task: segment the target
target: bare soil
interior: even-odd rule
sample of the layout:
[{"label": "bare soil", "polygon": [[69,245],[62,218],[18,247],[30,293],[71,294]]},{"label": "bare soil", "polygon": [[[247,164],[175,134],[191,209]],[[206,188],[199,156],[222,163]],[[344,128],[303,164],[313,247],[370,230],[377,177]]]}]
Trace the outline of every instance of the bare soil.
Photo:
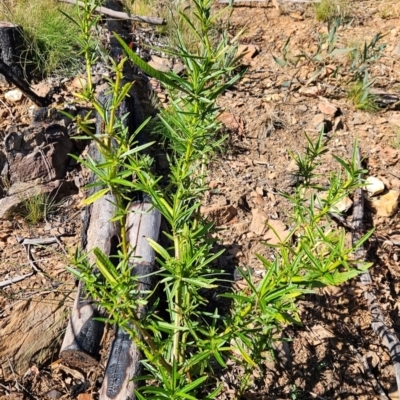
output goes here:
[{"label": "bare soil", "polygon": [[[368,175],[380,178],[388,190],[400,190],[400,111],[396,104],[373,113],[357,110],[346,94],[353,74],[350,69],[352,59],[345,55],[329,56],[322,44],[322,60],[311,60],[320,39],[329,33],[328,24],[316,21],[312,6],[302,3],[283,3],[279,10],[271,4],[246,2],[236,6],[232,18],[232,33],[247,27],[241,42],[249,46],[244,61],[248,69],[242,80],[221,97],[220,105],[225,111],[221,117],[229,135],[226,149],[210,166],[209,190],[204,200],[204,208],[232,206],[237,214],[219,223],[219,243],[227,250],[219,261],[223,266],[230,265],[251,268],[256,277],[263,269],[255,254],[270,255],[264,243],[270,239],[268,232],[252,230],[252,222],[260,212],[283,227],[290,225],[290,205],[279,195],[279,191],[290,191],[293,166],[289,152],[304,151],[305,133],[316,139],[321,119],[332,128],[326,133],[329,149],[321,168],[324,173],[337,170],[332,154],[349,159],[357,136]],[[61,243],[35,247],[31,253],[43,271],[0,290],[1,347],[15,346],[15,355],[27,340],[25,370],[18,369],[10,358],[0,360],[0,398],[71,399],[95,399],[97,395],[106,361],[106,337],[104,355],[97,369],[89,371],[74,371],[60,364],[57,358],[69,307],[73,298],[74,282],[65,270],[68,260],[66,249],[79,245],[81,222],[80,195],[70,197],[49,220],[31,227],[20,218],[0,222],[0,282],[31,270],[26,251],[16,237],[46,237],[57,234]],[[268,361],[265,376],[255,376],[251,389],[243,395],[243,399],[379,399],[374,387],[378,381],[389,398],[398,398],[394,372],[388,352],[370,327],[371,319],[360,283],[356,279],[339,287],[327,287],[299,302],[303,327],[288,326],[283,335],[290,340],[287,346],[278,347],[276,362]],[[378,42],[387,44],[380,57],[368,63],[369,77],[374,80],[373,87],[382,92],[400,94],[400,9],[397,0],[371,1],[360,0],[352,3],[354,21],[336,31],[338,49],[370,41],[378,32],[386,35]],[[375,227],[375,233],[370,243],[370,255],[374,265],[371,272],[379,302],[386,315],[386,323],[400,336],[400,247],[400,221],[398,212],[389,217],[379,216],[367,209],[367,227]],[[0,132],[13,123],[28,123],[30,102],[26,101],[16,106],[6,102],[3,95],[9,88],[4,85],[0,87]],[[224,391],[220,399],[233,399],[240,384],[240,371],[233,368],[224,375]],[[15,325],[15,320],[39,313],[36,326]],[[273,57],[283,59],[283,49],[290,36],[287,55],[293,65],[279,66]],[[302,52],[310,55],[295,65],[293,60]],[[337,108],[333,116],[327,113],[326,102]],[[7,325],[19,327],[8,333]],[[367,364],[373,374],[365,373]],[[32,338],[28,333],[37,328]]]}]

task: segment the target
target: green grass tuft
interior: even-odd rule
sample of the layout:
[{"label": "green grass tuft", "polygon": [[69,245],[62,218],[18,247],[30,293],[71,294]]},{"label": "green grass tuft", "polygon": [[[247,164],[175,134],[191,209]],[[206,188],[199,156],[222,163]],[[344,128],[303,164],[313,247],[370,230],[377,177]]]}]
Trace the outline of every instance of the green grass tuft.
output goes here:
[{"label": "green grass tuft", "polygon": [[351,6],[351,2],[347,0],[321,0],[321,2],[314,5],[315,15],[317,20],[323,22],[331,21],[337,18],[350,18],[352,14]]},{"label": "green grass tuft", "polygon": [[17,214],[21,216],[28,224],[33,225],[46,220],[49,215],[56,212],[59,206],[55,201],[54,197],[49,194],[38,194],[23,200]]},{"label": "green grass tuft", "polygon": [[1,2],[0,7],[0,18],[7,20],[22,27],[24,39],[24,49],[21,53],[21,62],[25,69],[28,73],[38,77],[53,75],[69,76],[74,74],[78,71],[81,61],[78,52],[77,38],[80,33],[78,27],[63,14],[61,10],[66,12],[70,15],[75,14],[75,6],[60,4],[52,0],[37,0],[33,1],[25,0],[20,0],[16,2]]},{"label": "green grass tuft", "polygon": [[376,100],[374,95],[370,93],[368,85],[367,88],[362,82],[358,82],[349,88],[348,93],[348,98],[350,99],[357,110],[365,111],[370,112],[376,112],[379,110],[379,106],[377,105]]}]

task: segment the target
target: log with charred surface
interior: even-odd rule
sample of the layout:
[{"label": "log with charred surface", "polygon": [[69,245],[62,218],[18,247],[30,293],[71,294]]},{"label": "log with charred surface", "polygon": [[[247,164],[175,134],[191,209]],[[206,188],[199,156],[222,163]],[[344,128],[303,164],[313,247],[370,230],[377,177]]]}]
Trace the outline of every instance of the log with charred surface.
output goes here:
[{"label": "log with charred surface", "polygon": [[[158,240],[161,221],[161,213],[153,207],[146,197],[144,200],[135,202],[131,205],[127,219],[127,237],[128,241],[134,250],[131,263],[132,267],[132,274],[138,276],[138,292],[150,292],[154,286],[151,275],[154,270],[155,264],[155,253],[147,239]],[[135,398],[133,394],[137,384],[133,379],[141,375],[141,353],[136,344],[123,329],[117,329],[116,335],[111,350],[107,365],[103,383],[100,393],[100,399],[105,400],[122,400]],[[146,308],[143,306],[138,314],[142,319],[146,313]],[[136,335],[140,340],[140,334]]]}]

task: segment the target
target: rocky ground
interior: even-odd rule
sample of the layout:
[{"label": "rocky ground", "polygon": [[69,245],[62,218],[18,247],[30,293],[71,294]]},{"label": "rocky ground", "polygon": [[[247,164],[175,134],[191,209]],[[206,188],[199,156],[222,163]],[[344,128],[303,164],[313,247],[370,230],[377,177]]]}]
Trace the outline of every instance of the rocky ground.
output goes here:
[{"label": "rocky ground", "polygon": [[[205,196],[203,210],[219,226],[219,243],[227,249],[219,263],[251,268],[256,277],[262,268],[255,254],[269,255],[264,242],[274,240],[265,222],[284,232],[290,223],[290,208],[278,192],[291,190],[293,167],[289,152],[304,150],[306,132],[313,139],[324,126],[329,149],[320,171],[324,173],[337,170],[332,154],[349,159],[357,136],[368,175],[379,179],[384,191],[370,200],[365,222],[376,230],[369,245],[374,265],[371,272],[379,302],[386,315],[386,321],[396,334],[400,335],[400,264],[400,222],[397,210],[400,187],[400,70],[400,7],[396,0],[374,1],[354,1],[352,22],[337,28],[334,43],[327,38],[333,27],[316,21],[312,7],[302,3],[284,3],[278,8],[272,4],[244,2],[235,7],[232,19],[232,34],[246,25],[246,30],[241,42],[248,50],[244,58],[248,71],[242,80],[222,96],[220,104],[224,111],[220,118],[227,128],[229,139],[225,150],[210,167],[209,190]],[[51,130],[32,120],[32,104],[26,99],[14,100],[6,97],[12,87],[2,82],[0,86],[0,131],[2,143],[2,164],[7,160],[10,166],[6,175],[3,170],[1,214],[12,194],[16,203],[32,189],[18,186],[16,174],[26,169],[31,175],[23,179],[26,183],[38,178],[32,187],[36,190],[45,181],[65,181],[63,199],[43,222],[31,226],[19,215],[2,215],[0,222],[0,313],[1,344],[0,394],[7,398],[78,398],[82,400],[96,398],[106,357],[94,371],[74,371],[58,362],[58,352],[70,305],[73,298],[74,282],[65,270],[69,251],[80,242],[81,214],[79,189],[85,179],[76,164],[65,154],[82,151],[69,139],[67,130],[60,118]],[[284,335],[292,340],[274,363],[268,363],[266,376],[258,377],[244,399],[380,399],[374,387],[379,382],[389,398],[398,398],[393,368],[388,352],[370,328],[371,317],[359,282],[354,280],[339,287],[328,287],[300,302],[303,327],[287,327]],[[351,79],[365,64],[377,98],[388,105],[374,112],[358,111],[347,94]],[[383,35],[364,57],[355,60],[347,53],[332,50],[367,45],[379,33]],[[225,375],[223,399],[235,399],[238,371],[232,370]],[[62,104],[72,99],[70,93],[79,81],[65,81],[58,102]],[[153,66],[176,67],[168,60],[153,57]],[[164,93],[158,92],[160,106],[168,100]],[[28,274],[35,273],[17,282],[5,282]],[[16,160],[15,154],[22,150],[24,157]],[[34,126],[34,133],[19,135]],[[57,146],[68,149],[63,157]],[[42,189],[55,196],[54,188]],[[43,82],[36,91],[47,90]],[[29,238],[40,239],[30,245]]]}]

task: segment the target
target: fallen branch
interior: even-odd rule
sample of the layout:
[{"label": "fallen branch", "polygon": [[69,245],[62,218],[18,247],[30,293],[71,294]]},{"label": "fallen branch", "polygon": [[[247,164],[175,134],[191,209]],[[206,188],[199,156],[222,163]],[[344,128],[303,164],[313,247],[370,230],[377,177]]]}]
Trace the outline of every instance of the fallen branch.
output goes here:
[{"label": "fallen branch", "polygon": [[56,243],[60,243],[59,242],[56,237],[46,238],[23,238],[19,236],[16,236],[16,241],[17,239],[18,244],[25,245],[47,245]]},{"label": "fallen branch", "polygon": [[[130,207],[130,212],[127,217],[127,239],[134,250],[132,261],[132,274],[139,276],[138,288],[135,290],[146,292],[151,291],[154,286],[151,277],[155,264],[155,253],[153,249],[149,244],[147,238],[157,241],[159,236],[161,220],[161,213],[153,207],[150,202],[145,199],[143,202],[139,201],[133,203]],[[124,330],[118,328],[111,350],[106,369],[103,384],[100,393],[100,400],[120,400],[131,399],[138,384],[134,379],[141,375],[141,354],[135,343]],[[145,306],[140,309],[140,317],[143,318],[147,312]]]},{"label": "fallen branch", "polygon": [[[109,16],[120,19],[132,20],[146,23],[156,25],[165,25],[166,23],[165,19],[156,17],[152,17],[133,15],[128,14],[124,12],[119,11],[115,11],[105,7],[98,7],[94,10],[101,14]],[[71,0],[58,0],[59,2],[63,2],[73,4],[78,4],[81,8],[85,4],[81,1]]]},{"label": "fallen branch", "polygon": [[49,99],[45,98],[39,96],[33,92],[28,83],[26,83],[23,79],[19,77],[14,73],[12,71],[9,66],[0,59],[0,72],[6,79],[8,81],[16,86],[20,91],[24,93],[26,97],[30,99],[33,103],[40,107],[46,107],[49,103]]},{"label": "fallen branch", "polygon": [[10,285],[14,283],[16,283],[25,279],[28,277],[32,276],[35,273],[33,272],[30,273],[25,275],[19,276],[17,276],[13,278],[3,281],[0,282],[0,288],[2,288],[6,286]]},{"label": "fallen branch", "polygon": [[[360,279],[361,283],[364,287],[364,295],[367,301],[372,317],[372,321],[371,326],[376,335],[382,339],[383,344],[387,347],[394,367],[398,391],[398,396],[400,400],[400,343],[396,335],[386,326],[383,314],[381,310],[374,292],[372,278],[368,271],[360,275]],[[354,246],[360,240],[363,235],[364,227],[363,221],[364,213],[364,190],[361,188],[357,188],[354,195],[353,218],[353,222],[352,241]],[[357,260],[366,260],[367,256],[366,248],[364,244],[355,251],[355,256]],[[357,147],[357,168],[361,168],[360,153]]]}]

